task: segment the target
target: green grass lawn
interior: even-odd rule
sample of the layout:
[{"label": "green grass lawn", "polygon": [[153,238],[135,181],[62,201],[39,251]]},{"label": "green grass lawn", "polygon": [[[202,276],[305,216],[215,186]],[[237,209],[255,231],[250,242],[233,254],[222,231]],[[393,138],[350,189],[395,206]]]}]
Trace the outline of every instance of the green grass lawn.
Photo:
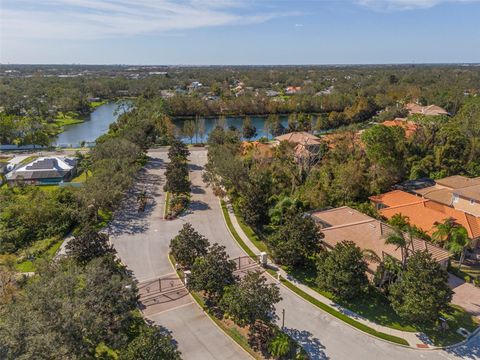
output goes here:
[{"label": "green grass lawn", "polygon": [[[63,242],[63,239],[55,238],[55,237],[34,242],[32,245],[25,249],[23,249],[16,255],[19,259],[24,258],[24,260],[17,262],[15,265],[16,270],[20,272],[36,272],[36,262],[40,259],[49,261],[53,258]],[[34,257],[34,259],[28,259],[29,255]]]},{"label": "green grass lawn", "polygon": [[406,340],[398,337],[383,333],[377,331],[351,318],[340,312],[333,309],[327,305],[319,301],[306,293],[285,279],[281,277],[281,282],[287,287],[294,292],[303,298],[326,312],[351,325],[357,328],[362,331],[382,339],[403,345],[409,345]]},{"label": "green grass lawn", "polygon": [[49,192],[54,191],[57,189],[58,189],[59,186],[55,184],[51,184],[53,185],[38,185],[38,189],[39,188],[43,191]]},{"label": "green grass lawn", "polygon": [[238,222],[241,228],[250,240],[261,252],[265,252],[270,253],[268,248],[264,241],[262,241],[260,237],[256,234],[252,228],[245,223],[243,219],[237,206],[233,206],[234,212]]},{"label": "green grass lawn", "polygon": [[417,331],[415,327],[402,320],[393,310],[385,296],[373,287],[369,288],[369,292],[364,295],[348,302],[337,299],[330,293],[322,290],[317,286],[316,281],[317,274],[313,259],[309,266],[301,268],[285,268],[285,270],[296,279],[303,283],[315,291],[344,307],[375,323],[395,329],[405,331]]},{"label": "green grass lawn", "polygon": [[89,105],[92,110],[100,106],[108,103],[108,100],[103,100],[99,101],[93,101],[89,103]]},{"label": "green grass lawn", "polygon": [[84,120],[80,118],[79,119],[79,114],[74,112],[66,112],[68,113],[59,112],[56,117],[54,121],[55,121],[55,125],[60,128],[64,126],[76,124],[84,122]]},{"label": "green grass lawn", "polygon": [[446,331],[439,330],[437,326],[425,327],[419,327],[419,330],[424,332],[437,346],[445,346],[457,343],[465,339],[464,337],[456,332],[458,328],[462,327],[472,332],[480,325],[478,321],[472,316],[459,307],[451,304],[449,311],[441,314],[447,321],[450,328]]},{"label": "green grass lawn", "polygon": [[233,225],[230,218],[226,204],[222,199],[221,202],[221,206],[224,217],[228,227],[235,239],[242,249],[251,257],[256,259],[256,255],[255,254],[244,242],[238,234],[233,226]]},{"label": "green grass lawn", "polygon": [[98,212],[100,219],[99,223],[97,225],[99,229],[100,229],[108,225],[108,224],[111,220],[113,217],[113,212],[109,210],[100,209]]},{"label": "green grass lawn", "polygon": [[378,324],[402,331],[423,332],[434,342],[436,346],[444,346],[456,343],[463,340],[463,337],[455,332],[459,327],[463,327],[472,332],[478,325],[475,318],[462,309],[453,305],[448,313],[441,314],[447,319],[450,329],[445,332],[441,331],[435,326],[421,326],[411,324],[403,320],[396,314],[385,296],[373,287],[370,287],[368,292],[364,295],[348,302],[337,299],[330,293],[322,290],[315,284],[316,272],[315,268],[311,266],[310,268],[296,269],[284,269],[291,275],[312,289],[342,306]]},{"label": "green grass lawn", "polygon": [[70,181],[73,183],[81,183],[85,182],[88,177],[92,175],[90,171],[83,171],[79,174],[77,174],[77,176]]},{"label": "green grass lawn", "polygon": [[[463,337],[455,332],[459,327],[463,327],[470,331],[474,330],[478,325],[473,317],[460,308],[452,306],[448,314],[441,315],[448,320],[450,328],[447,332],[440,331],[436,326],[416,326],[403,320],[395,313],[388,300],[382,293],[372,286],[368,290],[363,296],[347,302],[335,298],[331,293],[321,290],[316,283],[316,270],[313,258],[310,264],[302,268],[284,268],[289,274],[315,291],[329,299],[369,320],[380,325],[403,331],[413,332],[422,331],[438,346],[444,346],[462,341]],[[366,332],[378,337],[401,344],[408,345],[408,343],[403,339],[378,332],[354,320],[322,303],[287,281],[283,278],[282,283],[310,302],[346,322]],[[254,255],[234,229],[224,201],[221,201],[222,210],[228,226],[234,237],[239,244],[250,256]],[[266,244],[241,220],[241,216],[236,212],[237,218],[242,229],[254,244],[262,251],[260,247],[266,248]]]}]

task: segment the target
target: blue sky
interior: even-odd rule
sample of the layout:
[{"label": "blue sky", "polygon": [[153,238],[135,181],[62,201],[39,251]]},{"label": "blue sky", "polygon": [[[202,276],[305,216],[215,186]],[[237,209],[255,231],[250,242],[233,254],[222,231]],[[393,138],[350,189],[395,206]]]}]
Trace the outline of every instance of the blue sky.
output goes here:
[{"label": "blue sky", "polygon": [[474,0],[256,0],[2,0],[0,16],[0,63],[64,63],[109,64],[320,64],[480,62],[480,1]]}]

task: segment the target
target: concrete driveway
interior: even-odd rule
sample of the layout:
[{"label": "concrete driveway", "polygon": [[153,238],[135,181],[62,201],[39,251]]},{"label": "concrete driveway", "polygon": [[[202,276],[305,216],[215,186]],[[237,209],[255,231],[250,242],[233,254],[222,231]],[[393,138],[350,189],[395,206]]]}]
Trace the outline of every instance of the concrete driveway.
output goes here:
[{"label": "concrete driveway", "polygon": [[480,318],[480,288],[476,287],[472,283],[467,283],[461,279],[454,275],[449,273],[449,286],[454,292],[452,300],[452,303],[461,307],[476,317]]}]

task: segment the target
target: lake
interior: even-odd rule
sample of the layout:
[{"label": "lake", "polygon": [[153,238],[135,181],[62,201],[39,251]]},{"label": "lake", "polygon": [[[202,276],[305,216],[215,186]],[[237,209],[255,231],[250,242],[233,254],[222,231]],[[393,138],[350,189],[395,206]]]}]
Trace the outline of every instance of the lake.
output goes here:
[{"label": "lake", "polygon": [[119,102],[121,103],[112,102],[99,106],[87,117],[83,123],[65,126],[64,128],[64,132],[60,133],[54,143],[55,146],[70,147],[79,147],[82,142],[93,142],[100,136],[107,132],[109,128],[109,125],[117,120],[118,116],[128,110],[129,106],[129,102]]},{"label": "lake", "polygon": [[[265,131],[264,127],[266,116],[250,116],[251,121],[252,125],[256,127],[257,135],[253,139],[255,140],[267,135]],[[208,134],[213,130],[218,123],[218,118],[205,118],[205,135],[203,138],[197,137],[198,142],[204,142],[208,139]],[[233,126],[241,132],[243,128],[244,117],[225,117],[225,120],[227,127]],[[189,143],[190,139],[182,134],[182,129],[185,121],[195,119],[175,118],[174,117],[173,122],[178,129],[178,134],[182,141]],[[288,115],[281,115],[280,120],[283,126],[286,128],[288,127]],[[196,142],[196,138],[194,136],[193,140],[194,144]]]},{"label": "lake", "polygon": [[[60,133],[54,143],[55,146],[66,147],[79,147],[83,141],[87,143],[93,142],[100,136],[106,133],[109,129],[109,125],[117,120],[118,116],[128,110],[131,104],[128,101],[116,103],[114,102],[102,105],[95,109],[86,119],[83,123],[66,126],[64,132]],[[264,128],[266,116],[250,116],[252,125],[256,127],[257,135],[252,139],[258,139],[267,135]],[[205,118],[205,134],[202,139],[200,136],[194,137],[193,142],[206,142],[209,134],[218,124],[218,118],[211,118]],[[181,118],[174,118],[173,121],[177,129],[176,133],[180,137],[182,141],[189,143],[190,139],[182,134],[182,129],[185,121],[195,119]],[[239,117],[232,116],[224,118],[227,127],[233,126],[242,132],[244,117]],[[280,115],[280,121],[286,129],[288,126],[288,115]],[[313,124],[316,122],[314,118]]]}]

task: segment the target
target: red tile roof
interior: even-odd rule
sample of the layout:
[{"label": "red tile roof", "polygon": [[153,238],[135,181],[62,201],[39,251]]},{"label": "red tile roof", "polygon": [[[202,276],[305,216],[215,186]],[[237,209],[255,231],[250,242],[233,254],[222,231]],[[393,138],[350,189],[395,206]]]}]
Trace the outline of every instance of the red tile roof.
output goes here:
[{"label": "red tile roof", "polygon": [[410,224],[418,227],[430,235],[436,230],[435,225],[443,222],[447,219],[453,219],[456,223],[465,227],[470,238],[475,238],[480,236],[480,226],[479,219],[463,212],[437,202],[421,198],[399,190],[396,190],[382,195],[369,197],[373,203],[382,203],[388,207],[379,210],[379,213],[390,220],[396,213],[408,217]]}]

